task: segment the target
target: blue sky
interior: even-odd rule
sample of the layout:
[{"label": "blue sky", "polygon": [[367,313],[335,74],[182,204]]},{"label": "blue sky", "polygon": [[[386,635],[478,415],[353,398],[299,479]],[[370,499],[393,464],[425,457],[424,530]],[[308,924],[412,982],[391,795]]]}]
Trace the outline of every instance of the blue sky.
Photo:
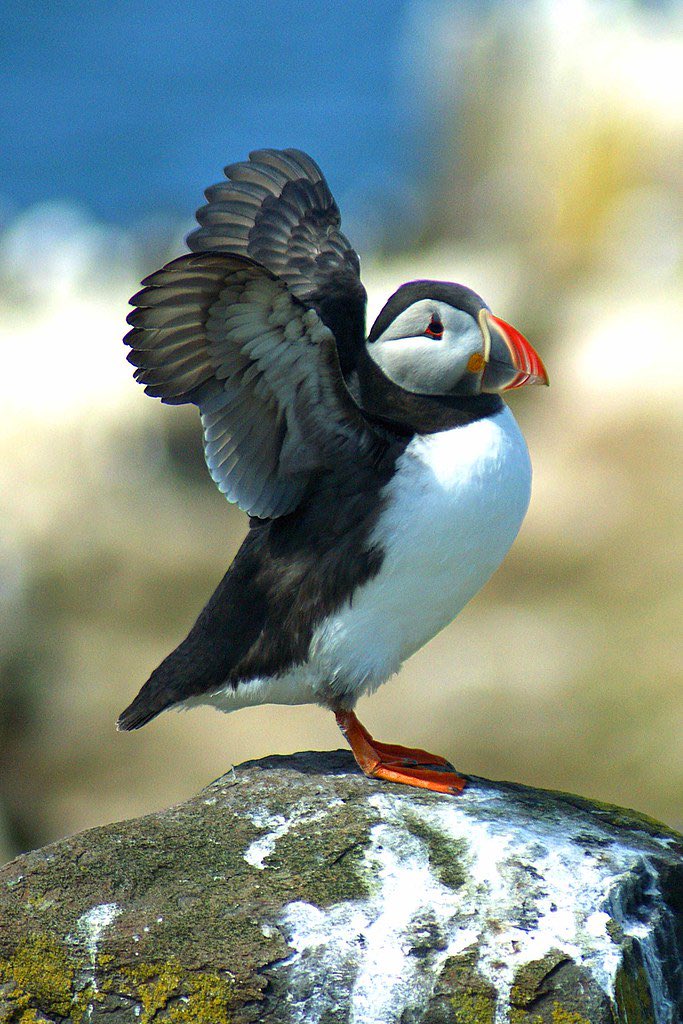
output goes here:
[{"label": "blue sky", "polygon": [[341,202],[353,202],[353,195],[398,190],[410,172],[409,142],[413,119],[402,55],[406,46],[407,0],[346,0],[345,4],[260,0],[194,0],[190,3],[135,2],[51,3],[35,0],[21,4],[0,3],[3,27],[0,43],[0,85],[3,97],[0,113],[0,200],[9,213],[42,199],[75,199],[96,217],[125,225],[154,209],[185,214],[200,203],[202,188],[220,177],[223,164],[243,158],[249,149],[264,146],[296,146],[309,150],[325,169]]}]

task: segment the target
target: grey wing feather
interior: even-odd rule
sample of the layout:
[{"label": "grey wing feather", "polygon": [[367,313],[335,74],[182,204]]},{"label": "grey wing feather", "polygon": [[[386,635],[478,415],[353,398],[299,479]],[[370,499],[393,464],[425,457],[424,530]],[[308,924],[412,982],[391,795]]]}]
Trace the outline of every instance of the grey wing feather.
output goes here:
[{"label": "grey wing feather", "polygon": [[244,255],[256,260],[286,282],[294,295],[316,311],[335,336],[343,372],[347,374],[355,367],[358,348],[364,343],[366,294],[360,279],[360,262],[357,254],[342,231],[339,210],[320,168],[308,155],[296,149],[278,150],[265,149],[252,152],[248,160],[225,167],[226,181],[212,186],[205,192],[208,202],[196,212],[200,227],[188,235],[187,244],[195,252],[220,251]]},{"label": "grey wing feather", "polygon": [[314,311],[297,300],[284,282],[246,257],[221,252],[182,256],[143,281],[145,287],[130,300],[137,307],[128,318],[133,327],[124,340],[132,348],[127,359],[136,366],[135,376],[149,394],[171,403],[193,402],[200,407],[207,465],[220,490],[252,516],[269,519],[295,510],[308,488],[311,474],[332,466],[338,458],[361,458],[375,450],[378,439],[345,388],[333,336]]}]

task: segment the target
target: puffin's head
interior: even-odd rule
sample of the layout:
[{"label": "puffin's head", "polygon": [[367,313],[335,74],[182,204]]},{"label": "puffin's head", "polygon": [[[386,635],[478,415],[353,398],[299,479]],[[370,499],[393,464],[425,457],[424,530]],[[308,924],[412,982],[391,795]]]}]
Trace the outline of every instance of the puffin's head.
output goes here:
[{"label": "puffin's head", "polygon": [[493,315],[480,297],[466,286],[445,282],[415,281],[403,285],[390,298],[375,321],[366,344],[368,354],[385,376],[404,390],[421,395],[473,396],[482,393],[497,393],[532,383],[548,385],[548,377],[542,361],[530,344],[515,328]]}]

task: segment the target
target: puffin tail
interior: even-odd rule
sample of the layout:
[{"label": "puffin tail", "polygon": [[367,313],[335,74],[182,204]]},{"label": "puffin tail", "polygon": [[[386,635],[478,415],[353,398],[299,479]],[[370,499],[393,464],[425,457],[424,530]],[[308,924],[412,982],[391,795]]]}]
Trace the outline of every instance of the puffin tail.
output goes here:
[{"label": "puffin tail", "polygon": [[194,656],[194,637],[192,632],[175,650],[171,652],[153,672],[129,706],[120,715],[116,724],[119,731],[131,731],[142,727],[166,709],[175,705],[202,689],[205,673],[200,659]]},{"label": "puffin tail", "polygon": [[142,727],[175,702],[174,696],[154,685],[157,669],[132,702],[119,716],[117,722],[117,730],[122,731],[132,731]]}]

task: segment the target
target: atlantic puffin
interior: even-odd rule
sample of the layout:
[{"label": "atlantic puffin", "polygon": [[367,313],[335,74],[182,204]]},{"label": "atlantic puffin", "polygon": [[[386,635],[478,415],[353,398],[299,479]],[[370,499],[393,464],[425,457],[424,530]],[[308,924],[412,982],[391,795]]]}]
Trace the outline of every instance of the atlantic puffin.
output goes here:
[{"label": "atlantic puffin", "polygon": [[339,208],[318,165],[303,151],[264,149],[225,169],[226,179],[208,189],[185,253],[145,279],[131,301],[128,359],[146,393],[170,404],[194,403],[200,411],[207,468],[222,493],[249,515],[249,532],[230,567],[187,636],[153,673],[118,721],[119,730],[138,729],[166,709],[208,704],[226,712],[261,704],[318,704],[332,711],[361,769],[369,776],[444,793],[460,793],[466,782],[444,758],[426,751],[375,741],[353,712],[359,697],[376,689],[458,614],[498,567],[518,532],[530,500],[531,468],[526,443],[501,393],[527,385],[549,383],[543,363],[525,337],[492,312],[476,292],[460,284],[420,279],[405,284],[392,295],[365,336],[366,297],[358,255],[342,232]]}]

